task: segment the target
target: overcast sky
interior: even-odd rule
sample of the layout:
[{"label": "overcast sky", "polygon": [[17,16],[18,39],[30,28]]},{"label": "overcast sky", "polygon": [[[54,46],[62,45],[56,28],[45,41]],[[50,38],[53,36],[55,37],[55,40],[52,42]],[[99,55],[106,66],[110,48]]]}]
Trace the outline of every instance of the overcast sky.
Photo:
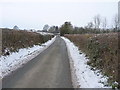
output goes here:
[{"label": "overcast sky", "polygon": [[21,29],[42,29],[45,24],[47,24],[51,26],[54,25],[58,25],[58,26],[62,25],[65,21],[70,21],[74,26],[78,26],[79,27],[87,25],[88,22],[93,21],[93,17],[98,14],[102,15],[100,16],[102,17],[106,17],[108,21],[108,26],[111,26],[114,15],[118,12],[118,1],[120,0],[1,0],[0,3],[0,27],[14,28],[12,27],[15,25],[16,25]]}]

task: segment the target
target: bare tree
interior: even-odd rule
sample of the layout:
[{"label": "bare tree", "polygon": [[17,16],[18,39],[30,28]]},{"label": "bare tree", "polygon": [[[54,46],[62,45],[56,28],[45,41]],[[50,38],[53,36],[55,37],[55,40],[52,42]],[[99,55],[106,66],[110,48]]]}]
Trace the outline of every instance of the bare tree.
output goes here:
[{"label": "bare tree", "polygon": [[99,29],[100,28],[101,20],[100,15],[96,15],[94,18],[94,23],[95,29]]},{"label": "bare tree", "polygon": [[105,18],[103,18],[102,24],[104,31],[106,29],[107,25],[107,19]]},{"label": "bare tree", "polygon": [[113,21],[114,20],[113,22],[115,31],[116,30],[118,30],[119,26],[118,14],[117,13],[114,17]]},{"label": "bare tree", "polygon": [[89,22],[87,26],[87,28],[92,29],[93,27],[93,22]]}]

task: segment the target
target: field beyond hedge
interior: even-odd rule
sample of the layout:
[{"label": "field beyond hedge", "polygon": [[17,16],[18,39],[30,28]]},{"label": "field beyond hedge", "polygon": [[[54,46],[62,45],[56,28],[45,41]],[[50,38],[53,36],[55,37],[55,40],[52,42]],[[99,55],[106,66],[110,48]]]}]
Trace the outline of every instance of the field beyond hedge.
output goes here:
[{"label": "field beyond hedge", "polygon": [[101,70],[103,74],[109,77],[109,84],[113,84],[111,83],[115,81],[120,82],[118,81],[120,77],[119,75],[120,75],[119,73],[120,69],[118,63],[119,63],[118,58],[119,53],[118,48],[118,35],[120,35],[120,33],[108,33],[106,34],[72,34],[70,35],[66,34],[65,37],[66,37],[76,44],[77,45],[81,51],[85,53],[88,58],[91,59],[86,63],[91,66],[92,66],[91,70],[92,69],[94,70],[95,68]]},{"label": "field beyond hedge", "polygon": [[35,32],[29,32],[24,30],[20,30],[6,29],[2,29],[2,55],[6,55],[6,50],[10,52],[15,52],[19,50],[20,48],[24,48],[31,47],[34,45],[42,45],[40,44],[44,43],[49,40],[54,36],[50,35],[44,35],[44,36]]}]

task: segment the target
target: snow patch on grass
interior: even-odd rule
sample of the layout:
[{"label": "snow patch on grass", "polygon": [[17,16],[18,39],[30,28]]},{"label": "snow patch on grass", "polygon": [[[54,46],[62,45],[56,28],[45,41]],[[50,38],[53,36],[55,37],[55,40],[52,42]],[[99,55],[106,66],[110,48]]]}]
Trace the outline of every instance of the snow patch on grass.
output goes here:
[{"label": "snow patch on grass", "polygon": [[2,78],[14,71],[19,68],[23,65],[27,63],[27,62],[31,60],[38,55],[47,48],[54,42],[56,37],[53,38],[40,46],[38,45],[34,45],[31,49],[30,47],[28,48],[19,49],[19,51],[18,52],[14,52],[12,53],[8,56],[1,56],[0,59],[0,66],[1,72],[0,73],[0,77],[2,77]]},{"label": "snow patch on grass", "polygon": [[68,39],[64,37],[61,38],[65,41],[65,42],[67,46],[69,59],[70,59],[70,63],[72,78],[72,80],[74,88],[108,88],[108,87],[104,85],[108,83],[107,82],[108,77],[103,76],[100,72],[96,70],[96,71],[91,70],[91,68],[88,64],[87,66],[87,61],[90,59],[86,59],[85,54],[80,51],[77,46],[76,46]]},{"label": "snow patch on grass", "polygon": [[53,33],[43,32],[36,32],[42,35],[55,35]]}]

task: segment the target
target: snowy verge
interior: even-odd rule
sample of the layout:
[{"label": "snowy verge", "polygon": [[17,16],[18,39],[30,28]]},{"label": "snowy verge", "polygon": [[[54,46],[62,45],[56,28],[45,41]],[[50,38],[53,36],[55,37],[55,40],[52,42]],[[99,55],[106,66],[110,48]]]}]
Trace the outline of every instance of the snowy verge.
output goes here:
[{"label": "snowy verge", "polygon": [[42,35],[55,35],[53,33],[43,32],[36,32]]},{"label": "snowy verge", "polygon": [[30,48],[31,47],[27,48],[19,49],[19,51],[18,52],[14,52],[12,53],[8,56],[1,56],[0,59],[0,70],[1,68],[0,77],[4,78],[2,77],[4,77],[17,69],[21,67],[29,61],[31,60],[38,55],[43,51],[46,49],[55,41],[56,37],[55,35],[55,37],[45,43],[40,46],[41,45],[34,45],[34,46]]},{"label": "snowy verge", "polygon": [[108,83],[107,82],[108,77],[103,76],[100,72],[96,70],[96,71],[91,70],[90,66],[86,64],[88,63],[86,62],[90,59],[86,59],[85,54],[80,51],[77,46],[76,46],[68,39],[64,37],[60,37],[65,41],[67,48],[68,54],[70,62],[71,74],[73,86],[75,88],[108,88],[108,87],[104,85]]}]

